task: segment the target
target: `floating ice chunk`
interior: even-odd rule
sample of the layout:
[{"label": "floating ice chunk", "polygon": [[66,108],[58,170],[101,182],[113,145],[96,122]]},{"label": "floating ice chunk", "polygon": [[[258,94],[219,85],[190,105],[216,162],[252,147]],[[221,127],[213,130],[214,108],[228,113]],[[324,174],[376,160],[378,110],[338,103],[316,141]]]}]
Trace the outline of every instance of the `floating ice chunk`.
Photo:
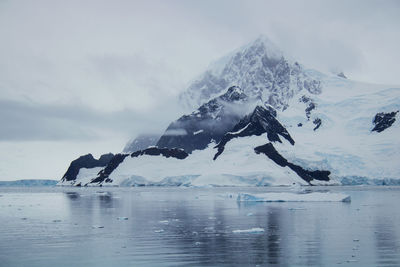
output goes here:
[{"label": "floating ice chunk", "polygon": [[245,216],[253,216],[253,213],[249,213]]},{"label": "floating ice chunk", "polygon": [[159,223],[164,224],[169,224],[169,221],[167,220],[161,220],[163,221],[159,221]]},{"label": "floating ice chunk", "polygon": [[128,217],[117,217],[117,220],[128,220]]},{"label": "floating ice chunk", "polygon": [[104,226],[98,225],[93,225],[92,228],[104,228]]},{"label": "floating ice chunk", "polygon": [[262,233],[266,231],[262,228],[250,228],[252,229],[240,230],[234,230],[231,232],[236,233],[248,233],[253,234]]},{"label": "floating ice chunk", "polygon": [[155,233],[161,233],[165,231],[162,229],[157,229],[159,230],[154,230]]},{"label": "floating ice chunk", "polygon": [[319,192],[315,192],[304,194],[291,193],[287,192],[281,193],[274,193],[252,194],[242,193],[238,195],[237,200],[239,202],[351,202],[351,196],[341,193],[332,193],[328,192],[324,193]]}]

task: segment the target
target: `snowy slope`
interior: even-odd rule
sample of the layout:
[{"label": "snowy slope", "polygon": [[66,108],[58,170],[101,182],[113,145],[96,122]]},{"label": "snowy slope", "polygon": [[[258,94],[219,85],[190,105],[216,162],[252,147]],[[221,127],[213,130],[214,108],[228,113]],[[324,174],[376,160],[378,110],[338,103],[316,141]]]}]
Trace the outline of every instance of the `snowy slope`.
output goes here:
[{"label": "snowy slope", "polygon": [[215,143],[211,143],[206,149],[193,151],[186,159],[180,160],[175,158],[157,157],[146,155],[133,158],[128,156],[109,177],[112,181],[111,183],[102,182],[102,186],[111,185],[129,184],[133,181],[140,180],[137,184],[150,185],[171,185],[200,186],[241,186],[290,185],[294,182],[302,184],[308,184],[288,168],[283,168],[277,165],[264,156],[254,153],[254,146],[265,144],[268,140],[266,134],[259,136],[254,136],[235,139],[230,142],[226,145],[224,153],[214,162],[213,158],[216,152]]},{"label": "snowy slope", "polygon": [[[373,120],[376,114],[382,112],[395,112],[400,110],[400,88],[395,88],[379,85],[375,85],[357,82],[337,77],[327,77],[322,78],[324,89],[320,95],[299,94],[290,101],[288,109],[283,112],[278,112],[278,118],[286,127],[296,142],[296,146],[290,146],[283,144],[276,144],[276,149],[289,160],[298,163],[304,167],[312,168],[318,166],[331,171],[333,178],[347,183],[358,182],[380,184],[384,181],[391,183],[397,183],[390,179],[400,179],[400,128],[398,119],[388,128],[381,132],[371,131],[374,127]],[[316,107],[312,111],[308,121],[305,110],[308,106],[299,99],[304,95],[312,99]],[[314,131],[315,125],[313,121],[318,118],[322,121],[321,126]],[[301,128],[297,125],[301,123]]]}]

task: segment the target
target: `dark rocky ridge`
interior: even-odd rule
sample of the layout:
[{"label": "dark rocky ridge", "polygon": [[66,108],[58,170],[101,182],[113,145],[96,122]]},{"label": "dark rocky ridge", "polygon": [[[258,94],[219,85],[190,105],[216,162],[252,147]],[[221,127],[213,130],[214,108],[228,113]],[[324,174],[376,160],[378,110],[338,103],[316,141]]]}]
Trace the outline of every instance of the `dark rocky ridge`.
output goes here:
[{"label": "dark rocky ridge", "polygon": [[189,155],[184,150],[175,148],[171,149],[163,148],[152,147],[144,150],[138,151],[135,152],[131,154],[131,157],[138,157],[144,155],[158,156],[161,155],[167,158],[172,157],[179,159],[184,159]]},{"label": "dark rocky ridge", "polygon": [[158,141],[156,146],[160,148],[180,148],[191,154],[193,150],[206,148],[212,140],[219,142],[225,133],[231,129],[242,117],[241,110],[245,108],[248,98],[239,87],[234,86],[229,88],[225,94],[213,99],[199,107],[197,110],[189,115],[185,115],[169,125],[165,133]]},{"label": "dark rocky ridge", "polygon": [[384,112],[378,113],[376,114],[373,121],[374,127],[371,131],[377,131],[378,133],[383,131],[391,126],[395,122],[396,118],[396,116],[399,111],[393,111],[395,112],[385,113]]},{"label": "dark rocky ridge", "polygon": [[323,170],[322,171],[318,170],[312,171],[306,170],[300,166],[290,162],[277,152],[272,143],[268,143],[264,145],[259,146],[254,149],[257,154],[262,153],[272,160],[277,164],[282,167],[288,167],[298,174],[300,177],[309,183],[313,180],[326,181],[330,180],[329,176],[331,172]]},{"label": "dark rocky ridge", "polygon": [[312,129],[315,131],[322,125],[322,120],[319,118],[315,118],[313,121],[313,124],[316,126]]},{"label": "dark rocky ridge", "polygon": [[134,157],[138,157],[144,155],[159,156],[163,156],[167,158],[171,157],[179,159],[184,159],[189,155],[181,149],[173,148],[175,149],[159,148],[155,147],[151,147],[144,150],[140,150],[132,153],[133,154],[117,154],[112,158],[107,166],[103,170],[99,172],[98,176],[89,183],[99,183],[104,182],[108,183],[113,181],[108,177],[129,155],[133,158]]},{"label": "dark rocky ridge", "polygon": [[98,176],[89,183],[100,183],[107,180],[109,176],[129,154],[116,154],[109,162],[105,168],[99,172]]},{"label": "dark rocky ridge", "polygon": [[71,181],[75,180],[81,168],[88,168],[103,167],[107,166],[107,165],[114,156],[112,153],[108,153],[110,154],[105,154],[100,157],[99,159],[95,159],[92,154],[88,154],[80,157],[72,162],[61,180],[62,182],[65,181]]},{"label": "dark rocky ridge", "polygon": [[316,104],[314,103],[312,99],[304,95],[299,99],[299,101],[304,103],[308,105],[307,106],[305,110],[306,116],[309,121],[311,115],[311,111],[315,109],[316,108]]},{"label": "dark rocky ridge", "polygon": [[214,157],[215,161],[224,150],[225,146],[231,139],[239,137],[250,136],[254,135],[259,136],[263,134],[263,133],[267,133],[268,140],[272,142],[281,142],[279,135],[289,141],[294,146],[294,141],[286,129],[280,123],[275,117],[277,112],[272,108],[267,109],[258,105],[251,114],[244,117],[238,124],[234,126],[232,130],[224,135],[222,139],[215,148],[219,149],[218,150]]}]

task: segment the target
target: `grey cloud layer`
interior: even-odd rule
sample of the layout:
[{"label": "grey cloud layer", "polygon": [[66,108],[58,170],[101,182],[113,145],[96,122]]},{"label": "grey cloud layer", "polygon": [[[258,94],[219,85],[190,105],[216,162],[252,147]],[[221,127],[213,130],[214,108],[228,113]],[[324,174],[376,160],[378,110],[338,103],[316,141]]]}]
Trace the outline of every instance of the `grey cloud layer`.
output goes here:
[{"label": "grey cloud layer", "polygon": [[400,5],[398,1],[251,1],[229,0],[182,1],[178,0],[162,1],[65,1],[40,0],[36,1],[0,1],[0,101],[0,117],[1,121],[0,140],[69,139],[93,138],[120,132],[135,135],[146,129],[152,131],[166,126],[162,119],[175,119],[179,107],[172,100],[195,76],[203,71],[210,62],[263,34],[268,35],[281,48],[306,66],[318,68],[323,71],[343,71],[351,78],[382,83],[400,83],[398,73],[399,51]]}]

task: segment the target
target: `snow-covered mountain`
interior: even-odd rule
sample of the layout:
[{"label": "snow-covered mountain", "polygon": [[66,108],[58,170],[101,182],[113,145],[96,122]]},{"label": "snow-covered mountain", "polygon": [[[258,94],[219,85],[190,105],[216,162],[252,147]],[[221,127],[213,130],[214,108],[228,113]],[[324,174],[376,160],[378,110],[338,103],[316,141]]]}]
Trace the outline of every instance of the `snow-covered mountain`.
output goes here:
[{"label": "snow-covered mountain", "polygon": [[245,94],[251,98],[260,99],[263,103],[267,103],[277,109],[282,110],[288,107],[288,102],[295,94],[304,89],[313,94],[319,94],[322,89],[321,81],[308,73],[305,70],[299,63],[289,59],[266,37],[262,36],[257,39],[253,42],[228,55],[212,64],[209,69],[191,84],[187,90],[183,92],[180,98],[183,104],[191,108],[195,108],[225,91],[227,87],[236,86],[241,87]]},{"label": "snow-covered mountain", "polygon": [[171,123],[154,147],[144,148],[132,153],[116,154],[102,170],[83,167],[77,173],[92,173],[81,180],[79,175],[73,180],[63,181],[59,184],[86,185],[123,185],[128,186],[139,185],[208,186],[212,185],[227,186],[242,185],[246,186],[289,185],[295,182],[301,184],[400,184],[400,149],[398,113],[400,109],[400,87],[368,84],[351,80],[336,74],[328,75],[304,67],[298,63],[287,59],[268,39],[261,38],[222,59],[191,85],[187,91],[180,96],[182,101],[195,110]]}]

